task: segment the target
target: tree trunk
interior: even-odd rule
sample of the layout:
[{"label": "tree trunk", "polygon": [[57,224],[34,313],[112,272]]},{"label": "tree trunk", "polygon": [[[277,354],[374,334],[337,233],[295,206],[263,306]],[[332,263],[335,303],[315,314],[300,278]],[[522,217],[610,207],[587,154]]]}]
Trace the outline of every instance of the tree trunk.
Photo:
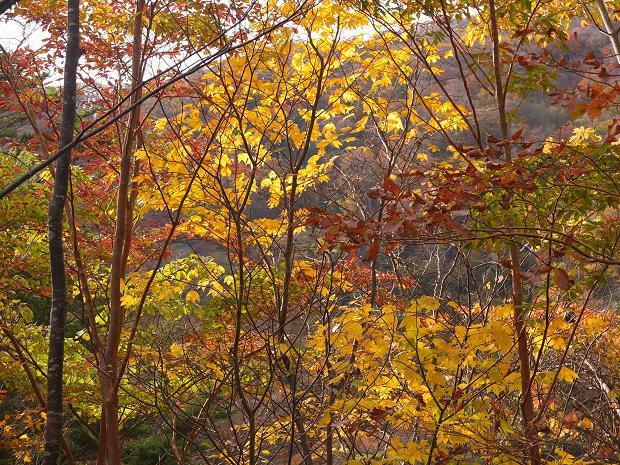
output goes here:
[{"label": "tree trunk", "polygon": [[[130,199],[129,192],[132,173],[132,157],[134,152],[136,133],[139,126],[141,106],[137,105],[131,112],[122,147],[117,203],[116,221],[111,262],[110,291],[110,320],[104,351],[101,384],[103,400],[102,419],[102,429],[104,421],[107,450],[107,465],[121,465],[118,401],[119,380],[119,348],[125,310],[121,302],[122,295],[121,286],[125,279],[127,258],[131,244],[131,230],[133,223],[133,205]],[[137,0],[134,24],[132,51],[132,73],[130,105],[134,105],[141,98],[142,62],[142,16],[146,0]]]},{"label": "tree trunk", "polygon": [[[539,465],[541,460],[536,429],[533,423],[535,418],[531,386],[529,359],[529,350],[526,331],[526,322],[523,301],[523,274],[521,269],[519,247],[515,244],[510,244],[509,249],[512,266],[512,296],[514,311],[514,317],[513,322],[517,336],[517,344],[520,366],[520,376],[522,392],[521,408],[527,446],[527,454],[531,465]],[[493,42],[493,67],[495,82],[495,95],[502,140],[509,141],[509,133],[506,112],[506,96],[504,90],[504,85],[501,75],[502,70],[501,63],[498,28],[494,0],[489,0],[489,6],[492,38]],[[504,143],[504,149],[505,159],[509,164],[512,160],[512,156],[510,143]]]},{"label": "tree trunk", "polygon": [[[52,196],[50,200],[48,212],[48,223],[50,266],[52,286],[52,303],[50,313],[48,369],[47,418],[43,464],[54,465],[59,462],[62,439],[63,406],[62,391],[63,383],[62,379],[64,356],[64,339],[67,297],[62,234],[63,213],[66,203],[70,173],[71,149],[67,149],[58,157]],[[77,67],[80,55],[79,18],[79,0],[68,0],[67,38],[62,109],[62,118],[59,145],[60,149],[69,144],[73,138],[76,110]]]}]

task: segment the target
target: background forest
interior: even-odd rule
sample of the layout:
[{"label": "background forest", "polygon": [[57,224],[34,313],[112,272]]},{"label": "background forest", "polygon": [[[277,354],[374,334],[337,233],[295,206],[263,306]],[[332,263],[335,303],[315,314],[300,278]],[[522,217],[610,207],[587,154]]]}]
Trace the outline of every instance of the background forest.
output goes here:
[{"label": "background forest", "polygon": [[213,465],[577,465],[620,464],[620,329],[618,325],[620,245],[620,8],[619,0],[124,0],[0,0],[2,42],[0,65],[0,464]]}]

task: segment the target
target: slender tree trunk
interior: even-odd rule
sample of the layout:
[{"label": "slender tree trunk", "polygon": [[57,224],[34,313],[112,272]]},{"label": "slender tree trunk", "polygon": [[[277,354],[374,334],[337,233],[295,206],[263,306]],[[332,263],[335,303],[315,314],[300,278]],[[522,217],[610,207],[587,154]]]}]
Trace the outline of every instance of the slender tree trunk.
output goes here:
[{"label": "slender tree trunk", "polygon": [[[106,439],[108,465],[121,465],[118,392],[120,381],[119,377],[119,348],[125,310],[121,302],[122,295],[121,286],[125,278],[126,264],[132,235],[130,230],[133,224],[133,207],[129,194],[132,171],[132,158],[134,151],[136,135],[139,124],[141,107],[137,106],[130,114],[129,120],[122,147],[117,203],[116,221],[111,263],[110,290],[110,321],[105,344],[102,384],[103,405],[102,418]],[[132,76],[130,105],[134,104],[141,98],[142,32],[142,17],[145,1],[137,0],[134,24],[132,51]]]},{"label": "slender tree trunk", "polygon": [[[45,435],[45,445],[43,461],[44,465],[56,465],[59,461],[62,442],[63,406],[62,391],[63,383],[62,379],[64,356],[64,340],[67,296],[62,233],[63,214],[66,203],[70,173],[71,149],[68,149],[58,158],[52,196],[50,200],[48,212],[48,225],[50,266],[52,285],[52,301],[50,316],[48,367],[47,420]],[[60,148],[69,144],[73,138],[76,110],[77,67],[80,55],[79,18],[79,0],[68,0],[67,39],[65,64],[61,130],[59,141]]]},{"label": "slender tree trunk", "polygon": [[[512,264],[512,296],[514,311],[514,324],[517,335],[517,344],[520,368],[520,376],[522,392],[521,410],[527,443],[527,452],[531,465],[539,465],[541,460],[534,420],[535,416],[531,388],[529,357],[529,350],[526,331],[526,321],[523,302],[523,275],[520,262],[520,253],[517,245],[513,244],[508,248]],[[499,41],[499,35],[494,0],[489,0],[491,29],[493,44],[493,63],[495,83],[495,95],[502,139],[507,142],[509,138],[509,133],[505,107],[506,99],[503,81],[501,75],[502,70],[501,63]],[[504,143],[505,159],[509,164],[512,160],[512,156],[510,143]]]},{"label": "slender tree trunk", "polygon": [[[287,213],[287,239],[285,249],[285,268],[282,290],[282,299],[278,314],[277,340],[281,343],[287,342],[286,325],[287,326],[290,295],[290,289],[294,260],[294,231],[295,211],[294,206],[297,200],[298,167],[293,168],[293,177],[288,200]],[[286,354],[282,354],[281,359],[284,371],[284,375],[291,390],[292,400],[292,420],[296,429],[299,433],[299,441],[303,455],[303,463],[306,465],[313,465],[312,451],[310,445],[310,441],[304,423],[304,419],[297,404],[297,400],[295,394],[297,384],[295,375],[292,371],[292,361]]]},{"label": "slender tree trunk", "polygon": [[100,421],[99,438],[98,442],[97,461],[97,465],[106,465],[107,449],[107,436],[106,425],[105,410],[106,410],[102,405],[102,411]]},{"label": "slender tree trunk", "polygon": [[[294,237],[295,205],[297,201],[298,177],[299,170],[306,159],[309,152],[310,142],[310,136],[317,121],[317,111],[320,97],[322,93],[323,79],[326,68],[325,62],[313,43],[309,44],[316,52],[321,64],[316,89],[316,93],[307,130],[307,135],[302,152],[297,160],[291,159],[291,170],[292,178],[290,190],[287,191],[287,223],[286,241],[284,253],[284,275],[278,311],[278,325],[276,335],[276,340],[281,343],[286,342],[287,336],[286,327],[289,315],[290,288],[292,277],[295,252],[294,247]],[[292,362],[286,354],[282,354],[280,358],[285,378],[291,390],[292,399],[291,412],[293,428],[299,430],[299,441],[303,455],[302,464],[307,465],[313,465],[312,450],[310,444],[310,440],[305,427],[305,420],[302,416],[295,397],[296,385],[296,377],[292,370]]]},{"label": "slender tree trunk", "polygon": [[521,407],[526,437],[528,444],[528,452],[530,459],[532,465],[538,465],[541,461],[540,453],[537,441],[537,434],[534,422],[535,416],[531,386],[531,377],[529,357],[529,350],[526,329],[526,316],[524,311],[523,298],[523,290],[522,271],[520,263],[520,255],[516,245],[510,245],[510,253],[512,264],[512,278],[514,314],[513,318],[517,340],[518,355],[520,368],[520,376],[522,395]]}]

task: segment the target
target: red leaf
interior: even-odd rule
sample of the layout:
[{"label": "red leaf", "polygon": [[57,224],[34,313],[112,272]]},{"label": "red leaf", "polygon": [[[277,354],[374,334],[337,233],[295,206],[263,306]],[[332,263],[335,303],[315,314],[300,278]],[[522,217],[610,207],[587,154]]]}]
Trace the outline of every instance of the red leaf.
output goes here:
[{"label": "red leaf", "polygon": [[515,141],[519,139],[520,139],[523,132],[523,127],[513,134],[511,141]]}]

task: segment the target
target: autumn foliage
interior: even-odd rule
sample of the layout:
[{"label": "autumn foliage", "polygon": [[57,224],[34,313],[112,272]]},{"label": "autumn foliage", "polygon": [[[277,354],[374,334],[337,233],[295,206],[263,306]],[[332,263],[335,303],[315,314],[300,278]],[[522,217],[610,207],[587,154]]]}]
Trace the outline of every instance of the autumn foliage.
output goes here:
[{"label": "autumn foliage", "polygon": [[[62,235],[68,298],[63,364],[62,462],[71,464],[390,465],[574,465],[617,464],[620,453],[620,330],[618,324],[620,245],[620,56],[618,52],[620,5],[611,1],[312,1],[186,2],[81,0],[77,111]],[[40,463],[46,450],[47,385],[52,283],[49,264],[47,210],[56,175],[59,141],[64,90],[60,84],[67,47],[64,2],[22,0],[1,19],[37,32],[30,39],[2,45],[0,63],[0,464]]]}]

